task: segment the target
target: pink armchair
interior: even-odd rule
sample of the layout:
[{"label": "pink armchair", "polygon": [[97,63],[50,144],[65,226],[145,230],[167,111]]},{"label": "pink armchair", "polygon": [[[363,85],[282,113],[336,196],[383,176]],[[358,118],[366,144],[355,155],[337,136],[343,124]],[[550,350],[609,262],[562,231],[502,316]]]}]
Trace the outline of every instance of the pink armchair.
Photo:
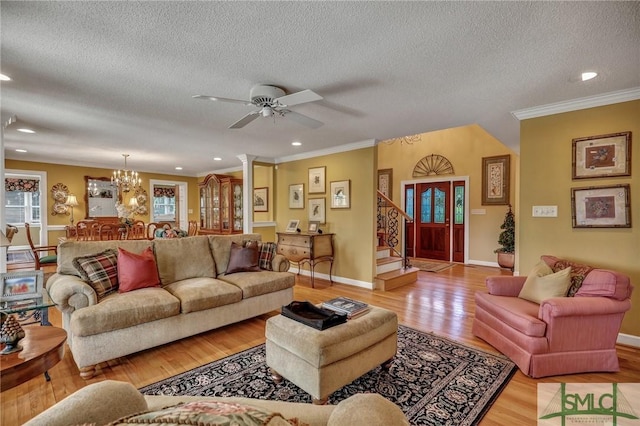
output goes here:
[{"label": "pink armchair", "polygon": [[611,270],[595,269],[549,256],[541,257],[554,271],[571,265],[572,282],[583,280],[574,297],[559,297],[543,300],[540,305],[518,297],[527,276],[493,276],[486,279],[489,293],[477,292],[475,296],[476,308],[472,331],[474,335],[486,341],[515,362],[523,373],[534,378],[585,372],[611,372],[620,371],[615,346],[617,337],[624,314],[630,307],[630,296],[633,288],[630,284],[629,277]]}]

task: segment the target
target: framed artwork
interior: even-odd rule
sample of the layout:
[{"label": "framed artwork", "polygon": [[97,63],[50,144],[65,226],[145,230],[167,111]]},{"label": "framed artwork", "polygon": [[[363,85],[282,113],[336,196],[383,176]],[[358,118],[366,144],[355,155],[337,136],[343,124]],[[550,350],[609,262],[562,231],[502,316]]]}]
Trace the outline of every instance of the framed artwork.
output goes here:
[{"label": "framed artwork", "polygon": [[631,131],[603,135],[572,139],[572,179],[582,179],[619,176],[631,176]]},{"label": "framed artwork", "polygon": [[330,183],[331,199],[331,208],[350,208],[350,180],[344,180],[342,181],[335,181]]},{"label": "framed artwork", "polygon": [[378,181],[377,186],[378,190],[388,198],[392,200],[392,175],[393,169],[381,169],[377,171],[378,175]]},{"label": "framed artwork", "polygon": [[321,167],[309,168],[308,182],[309,186],[308,193],[326,193],[325,178],[326,167]]},{"label": "framed artwork", "polygon": [[0,274],[0,284],[1,288],[0,295],[0,301],[4,302],[33,299],[42,297],[43,283],[43,271],[40,270],[36,271],[18,271]]},{"label": "framed artwork", "polygon": [[254,188],[253,197],[253,206],[254,212],[268,212],[268,187],[262,187],[260,188]]},{"label": "framed artwork", "polygon": [[309,199],[308,204],[308,217],[309,221],[316,221],[320,223],[325,223],[325,198],[317,198],[315,199]]},{"label": "framed artwork", "polygon": [[289,186],[289,209],[304,209],[304,184],[293,184]]},{"label": "framed artwork", "polygon": [[510,154],[498,156],[486,157],[482,157],[482,205],[508,205],[510,188],[509,182],[510,176]]},{"label": "framed artwork", "polygon": [[577,188],[571,188],[572,210],[572,224],[573,228],[631,228],[630,207],[630,184],[621,185],[597,187]]},{"label": "framed artwork", "polygon": [[299,223],[299,220],[289,220],[287,226],[284,232],[293,233],[297,232],[298,227]]},{"label": "framed artwork", "polygon": [[310,233],[317,233],[319,229],[320,222],[318,221],[311,221],[309,222],[308,231]]}]

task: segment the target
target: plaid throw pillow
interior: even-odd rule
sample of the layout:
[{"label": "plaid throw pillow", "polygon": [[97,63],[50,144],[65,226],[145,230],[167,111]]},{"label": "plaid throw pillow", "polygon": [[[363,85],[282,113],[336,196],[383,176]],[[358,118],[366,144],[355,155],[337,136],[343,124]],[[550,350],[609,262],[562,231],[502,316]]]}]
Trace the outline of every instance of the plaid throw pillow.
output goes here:
[{"label": "plaid throw pillow", "polygon": [[91,255],[79,257],[73,259],[73,264],[83,279],[95,290],[99,301],[107,295],[117,290],[118,286],[117,259],[117,251],[110,249],[103,252]]},{"label": "plaid throw pillow", "polygon": [[259,267],[264,270],[272,270],[272,261],[276,253],[276,243],[272,242],[266,242],[261,244],[259,252]]}]

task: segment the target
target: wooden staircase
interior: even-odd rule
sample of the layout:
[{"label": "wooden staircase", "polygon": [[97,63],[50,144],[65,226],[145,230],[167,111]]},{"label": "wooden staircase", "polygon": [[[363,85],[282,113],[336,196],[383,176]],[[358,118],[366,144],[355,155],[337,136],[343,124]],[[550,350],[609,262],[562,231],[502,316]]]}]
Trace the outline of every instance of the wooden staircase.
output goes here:
[{"label": "wooden staircase", "polygon": [[387,246],[378,246],[376,258],[376,275],[374,278],[375,289],[385,291],[391,290],[407,284],[411,284],[417,281],[417,273],[420,269],[413,267],[403,268],[403,258],[393,255],[391,248]]}]

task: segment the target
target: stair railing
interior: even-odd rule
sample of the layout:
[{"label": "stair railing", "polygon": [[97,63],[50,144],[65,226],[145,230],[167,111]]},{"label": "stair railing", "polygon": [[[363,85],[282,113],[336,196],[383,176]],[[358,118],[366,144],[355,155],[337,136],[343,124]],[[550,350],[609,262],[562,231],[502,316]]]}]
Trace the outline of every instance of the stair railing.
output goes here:
[{"label": "stair railing", "polygon": [[[409,268],[411,265],[408,256],[407,237],[408,225],[412,222],[412,218],[390,199],[378,190],[377,193],[377,229],[378,245],[384,245],[389,247],[393,253],[402,258],[404,268]],[[404,226],[405,243],[405,247],[402,254],[397,249],[399,244],[400,232],[400,226]]]}]

